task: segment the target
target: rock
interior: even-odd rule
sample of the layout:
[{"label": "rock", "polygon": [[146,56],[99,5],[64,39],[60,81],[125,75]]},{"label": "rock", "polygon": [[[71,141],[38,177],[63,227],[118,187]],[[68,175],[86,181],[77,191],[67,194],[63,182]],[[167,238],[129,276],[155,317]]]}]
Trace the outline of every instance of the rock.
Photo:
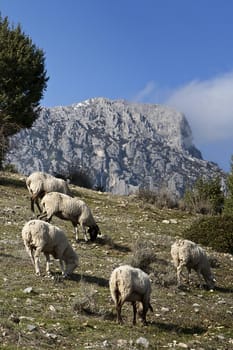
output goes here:
[{"label": "rock", "polygon": [[184,349],[188,349],[188,345],[182,342],[180,342],[176,345],[179,347]]},{"label": "rock", "polygon": [[45,336],[54,340],[55,340],[59,337],[55,334],[53,333],[48,333],[44,334],[47,335]]},{"label": "rock", "polygon": [[167,307],[163,307],[162,306],[161,311],[165,313],[170,311],[171,310]]},{"label": "rock", "polygon": [[126,348],[127,346],[127,340],[125,339],[120,339],[118,340],[117,341],[117,345],[118,347],[122,347]]},{"label": "rock", "polygon": [[136,344],[143,346],[144,348],[148,348],[149,346],[149,342],[146,338],[142,337],[140,337],[136,340]]},{"label": "rock", "polygon": [[170,223],[173,224],[177,224],[178,223],[177,219],[170,219]]},{"label": "rock", "polygon": [[109,340],[104,340],[102,344],[104,348],[105,347],[110,347],[110,345],[108,341]]},{"label": "rock", "polygon": [[24,289],[23,292],[27,294],[32,293],[33,289],[32,287],[28,287]]},{"label": "rock", "polygon": [[27,327],[28,331],[32,332],[32,331],[36,330],[37,326],[32,324],[31,324],[27,325]]},{"label": "rock", "polygon": [[49,310],[53,312],[56,312],[56,310],[54,306],[53,305],[49,305]]},{"label": "rock", "polygon": [[6,163],[14,164],[19,173],[27,175],[33,171],[42,169],[47,172],[68,175],[70,170],[70,164],[77,164],[77,169],[73,169],[94,179],[93,188],[102,188],[110,193],[126,195],[137,192],[141,185],[150,190],[159,190],[164,185],[173,196],[180,197],[184,193],[187,183],[191,186],[199,177],[211,178],[225,175],[216,164],[202,159],[201,153],[194,145],[192,141],[192,132],[185,116],[181,113],[163,105],[133,103],[121,100],[111,100],[104,98],[93,98],[83,102],[64,107],[42,108],[39,117],[31,128],[25,129],[9,138],[10,144],[9,151],[6,157]]}]

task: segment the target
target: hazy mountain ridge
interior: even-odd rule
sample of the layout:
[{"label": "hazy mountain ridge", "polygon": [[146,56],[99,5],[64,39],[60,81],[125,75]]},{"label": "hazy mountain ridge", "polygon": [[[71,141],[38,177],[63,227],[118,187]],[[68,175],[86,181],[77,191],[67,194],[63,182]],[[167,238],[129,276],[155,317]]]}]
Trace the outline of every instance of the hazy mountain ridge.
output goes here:
[{"label": "hazy mountain ridge", "polygon": [[162,186],[168,187],[169,191],[176,195],[182,195],[187,184],[191,184],[200,176],[210,177],[222,172],[215,163],[202,160],[201,152],[196,148],[192,141],[192,133],[189,125],[184,115],[167,107],[159,105],[132,103],[121,100],[111,100],[103,98],[94,98],[83,102],[65,107],[43,108],[40,116],[30,129],[23,130],[11,138],[11,149],[7,156],[7,162],[15,164],[19,172],[28,174],[36,170],[41,170],[52,173],[66,173],[68,167],[72,166],[85,171],[93,180],[94,185],[103,187],[107,191],[119,194],[127,194],[134,191],[140,186],[146,186],[153,190]]}]

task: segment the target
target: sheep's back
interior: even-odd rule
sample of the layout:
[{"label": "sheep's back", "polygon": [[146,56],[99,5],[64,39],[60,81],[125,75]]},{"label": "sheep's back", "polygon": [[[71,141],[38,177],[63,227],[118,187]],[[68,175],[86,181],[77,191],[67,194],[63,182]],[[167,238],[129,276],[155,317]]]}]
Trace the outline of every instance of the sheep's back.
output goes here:
[{"label": "sheep's back", "polygon": [[174,263],[176,267],[178,266],[180,261],[181,261],[185,262],[188,267],[193,268],[194,268],[201,264],[208,264],[208,260],[205,251],[199,246],[195,243],[191,241],[187,240],[178,240],[172,245],[171,249],[171,253]]},{"label": "sheep's back", "polygon": [[113,300],[115,297],[115,291],[117,290],[121,293],[121,298],[126,301],[136,301],[141,300],[146,293],[149,297],[151,291],[151,287],[150,283],[149,276],[141,270],[127,265],[119,267],[112,272],[110,279],[110,289]]},{"label": "sheep's back", "polygon": [[67,194],[69,194],[70,191],[69,190],[67,182],[65,180],[53,177],[49,178],[48,177],[44,184],[45,188],[44,187],[45,192],[57,192]]},{"label": "sheep's back", "polygon": [[27,244],[32,246],[36,248],[38,247],[42,247],[42,251],[48,253],[52,254],[57,251],[58,247],[63,247],[63,252],[69,243],[63,231],[57,227],[45,222],[38,220],[31,220],[23,227],[22,234],[23,240],[27,242]]}]

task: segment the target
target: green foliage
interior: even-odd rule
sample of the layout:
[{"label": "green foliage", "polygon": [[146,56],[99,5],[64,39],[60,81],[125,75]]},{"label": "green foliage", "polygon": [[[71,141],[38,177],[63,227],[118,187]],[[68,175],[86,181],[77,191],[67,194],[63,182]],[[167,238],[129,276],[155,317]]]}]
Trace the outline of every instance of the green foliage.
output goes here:
[{"label": "green foliage", "polygon": [[15,27],[9,25],[8,17],[2,18],[0,15],[0,126],[0,167],[7,148],[7,137],[14,134],[22,128],[30,127],[37,117],[39,110],[39,102],[43,96],[43,92],[46,88],[48,79],[45,69],[45,60],[43,51],[35,46],[30,38],[22,32],[20,25]]},{"label": "green foliage", "polygon": [[77,168],[74,166],[68,166],[67,172],[63,174],[55,173],[54,175],[59,178],[62,178],[66,180],[69,179],[70,183],[77,186],[89,189],[92,189],[93,187],[92,180],[88,172],[88,170],[85,170],[82,168],[77,167]]},{"label": "green foliage", "polygon": [[232,155],[231,162],[231,171],[229,175],[228,174],[227,183],[227,189],[228,193],[226,199],[225,198],[224,209],[224,214],[229,215],[233,215],[233,157]]},{"label": "green foliage", "polygon": [[223,207],[224,201],[224,196],[221,190],[221,185],[220,176],[210,180],[205,180],[201,178],[197,180],[192,189],[186,191],[183,200],[185,209],[189,210],[190,212],[215,215],[214,214],[221,213]]},{"label": "green foliage", "polygon": [[190,228],[184,231],[184,237],[197,243],[207,246],[211,246],[216,251],[228,253],[233,254],[233,216],[214,216],[212,217],[204,217],[196,221],[192,224]]}]

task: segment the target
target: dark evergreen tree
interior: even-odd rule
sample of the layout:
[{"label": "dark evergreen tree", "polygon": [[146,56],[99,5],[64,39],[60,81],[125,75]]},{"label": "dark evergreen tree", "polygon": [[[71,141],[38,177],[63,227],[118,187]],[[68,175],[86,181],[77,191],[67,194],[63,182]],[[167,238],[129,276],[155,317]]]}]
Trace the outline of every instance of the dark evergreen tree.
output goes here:
[{"label": "dark evergreen tree", "polygon": [[193,212],[205,214],[209,214],[213,215],[221,213],[223,208],[224,202],[224,195],[221,189],[221,180],[219,176],[215,178],[210,180],[204,180],[203,178],[199,178],[196,182],[191,190],[187,190],[184,196],[184,202],[187,209]]},{"label": "dark evergreen tree", "polygon": [[226,214],[232,216],[233,216],[233,155],[231,158],[231,170],[229,174],[228,173],[227,182],[227,194],[224,205],[224,214]]},{"label": "dark evergreen tree", "polygon": [[25,35],[22,30],[20,24],[15,27],[10,25],[7,17],[3,18],[0,14],[0,170],[2,167],[2,163],[8,144],[7,140],[9,136],[14,134],[22,128],[30,127],[37,117],[40,109],[39,103],[47,86],[48,77],[45,68],[45,59],[44,52],[33,44],[29,36]]}]

